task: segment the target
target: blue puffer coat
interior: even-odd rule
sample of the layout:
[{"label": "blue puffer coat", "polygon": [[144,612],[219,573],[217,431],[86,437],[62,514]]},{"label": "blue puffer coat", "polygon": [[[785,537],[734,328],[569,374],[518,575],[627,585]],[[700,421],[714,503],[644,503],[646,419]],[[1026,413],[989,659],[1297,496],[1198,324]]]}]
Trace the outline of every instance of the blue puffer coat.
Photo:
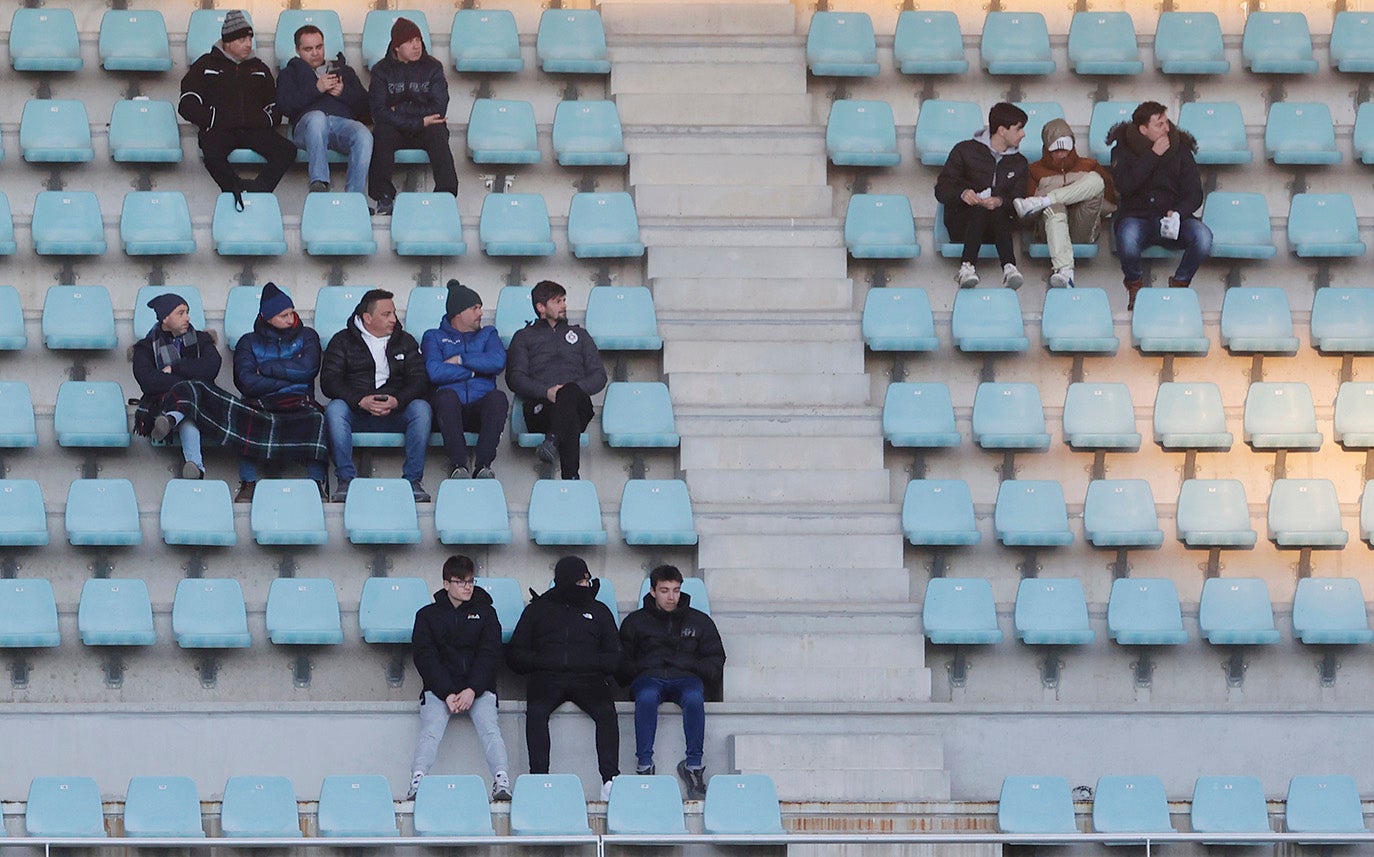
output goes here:
[{"label": "blue puffer coat", "polygon": [[[461,333],[452,327],[448,319],[443,319],[438,328],[427,331],[423,336],[422,349],[429,380],[437,389],[452,389],[463,404],[469,404],[482,398],[496,388],[495,378],[504,370],[506,363],[506,350],[495,327],[488,325],[470,333]],[[462,364],[454,364],[443,362],[456,355],[462,355]]]},{"label": "blue puffer coat", "polygon": [[275,328],[259,316],[255,321],[253,331],[242,336],[236,344],[234,355],[234,381],[241,393],[249,399],[284,395],[299,395],[313,400],[315,396],[315,382],[321,367],[321,347],[317,332],[298,321],[295,327],[285,330]]}]

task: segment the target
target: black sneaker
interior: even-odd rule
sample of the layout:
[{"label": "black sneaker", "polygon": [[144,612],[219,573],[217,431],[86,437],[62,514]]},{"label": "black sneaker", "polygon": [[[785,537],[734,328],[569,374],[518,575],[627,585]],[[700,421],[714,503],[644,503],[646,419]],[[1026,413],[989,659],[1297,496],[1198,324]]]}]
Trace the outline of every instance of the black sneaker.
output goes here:
[{"label": "black sneaker", "polygon": [[470,478],[470,473],[468,467],[462,465],[453,468],[449,476],[450,479],[466,479]]},{"label": "black sneaker", "polygon": [[330,502],[330,495],[327,483],[325,480],[316,480],[316,483],[322,502]]},{"label": "black sneaker", "polygon": [[426,503],[431,502],[432,498],[424,489],[422,483],[418,480],[411,481],[413,497],[416,503]]},{"label": "black sneaker", "polygon": [[347,479],[337,479],[335,487],[330,497],[330,501],[336,503],[341,503],[346,502],[349,487],[351,480]]},{"label": "black sneaker", "polygon": [[482,466],[477,469],[473,478],[478,479],[494,479],[495,475],[493,469],[489,466]]},{"label": "black sneaker", "polygon": [[656,769],[654,765],[650,765],[646,767],[636,767],[635,774],[639,776],[652,776],[656,774]]},{"label": "black sneaker", "polygon": [[544,441],[536,448],[536,456],[540,461],[551,464],[558,460],[558,453],[555,439],[547,434]]},{"label": "black sneaker", "polygon": [[394,199],[386,199],[378,200],[377,204],[374,210],[375,216],[391,216],[394,208]]},{"label": "black sneaker", "polygon": [[256,481],[241,481],[233,500],[234,503],[251,503],[255,494]]},{"label": "black sneaker", "polygon": [[704,767],[689,768],[685,759],[677,764],[677,773],[687,788],[687,796],[689,800],[698,800],[705,798],[706,788],[704,777]]},{"label": "black sneaker", "polygon": [[327,192],[330,190],[330,186],[329,182],[323,181],[311,181],[309,184],[308,193]]},{"label": "black sneaker", "polygon": [[192,461],[184,461],[181,470],[181,476],[183,479],[196,480],[200,480],[204,479],[204,471]]}]

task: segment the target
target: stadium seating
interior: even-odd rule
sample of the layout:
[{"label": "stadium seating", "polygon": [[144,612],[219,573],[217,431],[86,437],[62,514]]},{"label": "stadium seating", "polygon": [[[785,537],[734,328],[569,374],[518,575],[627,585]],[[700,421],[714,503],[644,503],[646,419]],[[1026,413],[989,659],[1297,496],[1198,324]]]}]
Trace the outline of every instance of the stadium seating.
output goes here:
[{"label": "stadium seating", "polygon": [[1272,258],[1277,252],[1272,237],[1267,201],[1264,195],[1256,193],[1229,193],[1213,192],[1208,194],[1203,207],[1202,220],[1213,232],[1212,256],[1216,258],[1261,259]]},{"label": "stadium seating", "polygon": [[132,191],[125,195],[120,218],[120,238],[126,255],[181,255],[195,253],[196,247],[189,207],[183,194],[178,191]]},{"label": "stadium seating", "polygon": [[518,836],[541,835],[571,835],[591,833],[581,783],[577,776],[569,774],[525,774],[517,777],[514,784],[509,820],[511,833]]},{"label": "stadium seating", "polygon": [[16,9],[12,17],[8,46],[12,66],[16,71],[31,72],[68,72],[79,71],[83,65],[75,16],[70,8],[25,7]]},{"label": "stadium seating", "polygon": [[193,779],[185,776],[134,776],[130,780],[126,793],[123,822],[125,835],[132,837],[182,838],[202,838],[206,835],[202,825],[200,799]]},{"label": "stadium seating", "polygon": [[1067,510],[1062,489],[1058,482],[1046,480],[1029,480],[1007,479],[999,485],[994,516],[994,526],[998,539],[1009,547],[1063,546],[1074,543],[1074,534],[1068,529]]},{"label": "stadium seating", "polygon": [[951,11],[912,10],[903,11],[898,17],[893,44],[894,60],[901,74],[918,75],[963,75],[968,69],[968,62],[964,56],[963,39],[957,15]]},{"label": "stadium seating", "polygon": [[943,166],[951,149],[960,141],[970,138],[985,122],[984,115],[978,104],[971,102],[930,99],[922,102],[915,127],[915,146],[918,157],[923,165],[937,167]]},{"label": "stadium seating", "polygon": [[484,198],[479,226],[480,248],[490,256],[548,256],[555,252],[556,247],[552,239],[548,211],[542,196],[535,194],[490,193]]},{"label": "stadium seating", "polygon": [[1049,447],[1050,437],[1047,431],[1039,388],[1031,383],[1002,383],[984,382],[978,386],[974,402],[972,418],[973,440],[984,449],[1044,450]]},{"label": "stadium seating", "polygon": [[1234,354],[1260,354],[1295,355],[1300,344],[1293,332],[1292,317],[1286,292],[1279,288],[1236,288],[1227,290],[1223,300],[1220,329],[1222,345]]},{"label": "stadium seating", "polygon": [[468,120],[466,142],[468,156],[476,164],[533,164],[541,161],[533,108],[529,102],[481,98],[473,101]]},{"label": "stadium seating", "polygon": [[1089,626],[1086,603],[1081,581],[1071,578],[1036,578],[1022,580],[1019,584],[1014,614],[1016,637],[1029,645],[1079,645],[1093,642],[1095,635]]},{"label": "stadium seating", "polygon": [[1374,630],[1370,630],[1362,588],[1358,580],[1351,578],[1309,578],[1298,579],[1292,606],[1293,635],[1308,645],[1359,644],[1374,642]]},{"label": "stadium seating", "polygon": [[[524,405],[520,399],[516,398],[512,407],[511,418],[511,434],[519,447],[529,449],[537,447],[545,441],[545,434],[541,432],[533,432],[529,430],[525,420]],[[584,430],[579,437],[579,445],[586,448],[590,443],[588,434]]]},{"label": "stadium seating", "polygon": [[1357,110],[1355,123],[1352,133],[1352,146],[1355,156],[1364,164],[1374,164],[1374,103],[1366,102],[1361,104]]},{"label": "stadium seating", "polygon": [[122,163],[181,163],[183,155],[175,111],[171,102],[139,97],[117,101],[113,106],[109,126],[109,146],[112,160]]},{"label": "stadium seating", "polygon": [[599,12],[595,10],[546,9],[541,15],[536,38],[536,55],[540,68],[547,73],[586,74],[609,74],[611,66],[607,53],[604,26]]},{"label": "stadium seating", "polygon": [[357,478],[350,484],[344,511],[344,527],[351,542],[355,544],[417,544],[421,537],[412,486],[404,479]]},{"label": "stadium seating", "polygon": [[552,146],[558,162],[561,166],[619,166],[628,163],[619,113],[613,101],[561,101],[555,111],[552,133]]},{"label": "stadium seating", "polygon": [[1133,344],[1144,354],[1205,355],[1211,346],[1203,322],[1199,300],[1195,291],[1188,289],[1146,288],[1138,291],[1131,322]]},{"label": "stadium seating", "polygon": [[620,448],[673,448],[679,445],[680,437],[676,430],[672,404],[667,386],[660,382],[613,382],[607,386],[601,414],[602,432],[609,446]]},{"label": "stadium seating", "polygon": [[273,45],[278,70],[284,67],[296,54],[294,44],[294,34],[302,26],[309,24],[319,28],[323,36],[324,50],[326,57],[334,57],[343,52],[345,45],[344,33],[338,12],[331,9],[312,9],[284,8],[277,20]]},{"label": "stadium seating", "polygon": [[[8,196],[0,191],[0,256],[13,255],[17,250],[17,243],[14,235],[13,218]],[[0,160],[3,160],[3,148],[0,146]]]},{"label": "stadium seating", "polygon": [[776,788],[771,778],[764,774],[714,775],[708,780],[702,820],[704,832],[713,834],[764,835],[783,833],[780,808]]},{"label": "stadium seating", "polygon": [[266,609],[266,628],[269,637],[274,644],[337,644],[343,641],[339,605],[333,581],[321,578],[277,578],[271,582]]},{"label": "stadium seating", "polygon": [[396,19],[403,17],[418,27],[426,51],[432,53],[433,47],[427,17],[423,11],[413,8],[401,9],[370,9],[364,19],[362,34],[362,55],[364,67],[369,69],[386,56],[391,36],[391,29]]},{"label": "stadium seating", "polygon": [[41,546],[49,544],[49,539],[43,494],[37,481],[29,479],[0,479],[0,546]]},{"label": "stadium seating", "polygon": [[460,72],[511,73],[522,71],[524,65],[515,18],[509,10],[468,8],[456,10],[451,28],[450,55],[455,69]]},{"label": "stadium seating", "polygon": [[[226,344],[231,351],[236,347],[239,337],[252,331],[259,312],[261,293],[261,286],[233,286],[228,291],[225,304],[224,325]],[[291,291],[283,289],[289,296]],[[321,335],[322,343],[325,335]]]},{"label": "stadium seating", "polygon": [[1313,298],[1310,322],[1310,332],[1313,345],[1321,351],[1328,353],[1374,353],[1374,289],[1329,287],[1317,290]]},{"label": "stadium seating", "polygon": [[25,161],[32,163],[69,163],[90,162],[93,156],[89,119],[84,101],[68,99],[32,99],[26,102],[20,122],[20,148]]},{"label": "stadium seating", "polygon": [[1065,442],[1074,449],[1098,450],[1138,450],[1142,436],[1136,431],[1134,408],[1128,386],[1118,383],[1091,383],[1079,382],[1068,385],[1063,412],[1063,434]]},{"label": "stadium seating", "polygon": [[577,193],[571,198],[567,222],[568,240],[576,258],[636,258],[645,255],[645,246],[642,241],[633,198],[626,192],[607,193]]},{"label": "stadium seating", "polygon": [[1279,641],[1280,635],[1274,624],[1273,612],[1265,582],[1257,578],[1212,578],[1205,581],[1199,608],[1199,624],[1203,637],[1213,644],[1236,645],[1272,644]]},{"label": "stadium seating", "polygon": [[905,196],[892,194],[856,194],[850,197],[845,218],[845,242],[849,252],[854,258],[877,259],[911,259],[920,255],[920,247],[916,240],[914,219],[909,199]]},{"label": "stadium seating", "polygon": [[75,838],[102,838],[106,836],[103,809],[99,787],[93,778],[82,776],[36,776],[31,781],[25,806],[24,825],[27,835],[33,837]]},{"label": "stadium seating", "polygon": [[503,286],[499,293],[493,322],[505,347],[509,348],[511,340],[516,332],[535,319],[535,314],[531,300],[531,288],[523,286]]},{"label": "stadium seating", "polygon": [[493,606],[501,624],[503,641],[508,643],[513,634],[514,629],[524,608],[524,595],[520,582],[512,578],[480,577],[475,578],[475,584],[486,590],[493,600]]},{"label": "stadium seating", "polygon": [[956,294],[951,323],[951,332],[956,345],[962,352],[1020,352],[1028,349],[1029,341],[1025,335],[1019,300],[1015,291],[1007,289],[965,289]]},{"label": "stadium seating", "polygon": [[[1129,122],[1136,106],[1136,102],[1118,101],[1100,101],[1094,104],[1090,118],[1087,143],[1089,155],[1105,165],[1110,163],[1111,149],[1107,140],[1108,133],[1118,123]],[[1030,145],[1031,152],[1035,151],[1033,140]]]},{"label": "stadium seating", "polygon": [[33,402],[27,383],[20,381],[0,381],[0,448],[31,448],[36,446],[38,442]]},{"label": "stadium seating", "polygon": [[1142,834],[1175,832],[1170,821],[1168,804],[1163,784],[1157,776],[1113,776],[1101,776],[1094,787],[1092,822],[1094,831],[1098,833],[1119,833]]},{"label": "stadium seating", "polygon": [[244,648],[251,646],[251,635],[248,628],[244,598],[239,582],[233,579],[215,578],[188,578],[178,582],[172,613],[173,634],[181,648]]},{"label": "stadium seating", "polygon": [[237,543],[232,501],[227,483],[219,480],[197,480],[173,479],[168,481],[163,493],[160,515],[160,525],[165,543],[172,545],[230,546]]},{"label": "stadium seating", "polygon": [[398,255],[457,256],[466,253],[467,245],[463,239],[457,199],[449,193],[401,192],[395,198],[390,230],[393,251]]},{"label": "stadium seating", "polygon": [[931,643],[945,645],[978,644],[992,644],[1001,642],[1003,636],[997,621],[996,607],[990,582],[980,578],[937,578],[928,580],[923,604],[922,623],[925,636]]},{"label": "stadium seating", "polygon": [[584,326],[591,335],[599,351],[655,351],[662,348],[663,340],[659,334],[656,314],[650,289],[642,286],[629,287],[595,286],[589,292]]},{"label": "stadium seating", "polygon": [[318,826],[321,837],[370,837],[399,835],[390,787],[385,777],[378,775],[346,776],[326,776],[321,787],[318,815]]},{"label": "stadium seating", "polygon": [[147,646],[156,643],[152,606],[146,583],[139,579],[87,579],[83,586],[78,612],[78,627],[83,643],[88,646]]},{"label": "stadium seating", "polygon": [[1178,539],[1191,547],[1253,547],[1258,537],[1251,527],[1244,485],[1240,481],[1231,479],[1187,479],[1182,484],[1178,498],[1176,516]]},{"label": "stadium seating", "polygon": [[255,540],[262,545],[315,545],[327,543],[329,533],[325,527],[324,513],[318,487],[313,481],[300,479],[264,479],[258,481],[251,505],[250,524]]},{"label": "stadium seating", "polygon": [[919,288],[870,288],[866,294],[862,318],[862,333],[867,347],[874,351],[911,351],[916,352],[933,351],[939,349],[939,340],[935,331],[932,309],[926,290]]},{"label": "stadium seating", "polygon": [[[321,340],[321,348],[327,348],[331,338],[345,327],[368,288],[364,287],[332,287],[318,290],[314,318],[314,326]],[[255,312],[260,297],[254,299],[253,305]]]},{"label": "stadium seating", "polygon": [[1268,537],[1282,547],[1344,547],[1349,537],[1342,526],[1339,502],[1334,483],[1327,479],[1295,479],[1281,478],[1274,481],[1270,491],[1268,509]]},{"label": "stadium seating", "polygon": [[984,22],[980,47],[982,67],[991,75],[1047,75],[1055,72],[1056,64],[1052,57],[1047,26],[1043,14],[1036,12],[995,12],[989,12]]},{"label": "stadium seating", "polygon": [[826,129],[826,149],[830,161],[838,166],[894,166],[900,163],[901,156],[898,150],[895,123],[891,107],[887,102],[838,99],[832,103]]},{"label": "stadium seating", "polygon": [[170,70],[172,66],[167,29],[161,12],[154,10],[111,9],[102,16],[98,41],[98,50],[102,67],[108,71],[163,72]]},{"label": "stadium seating", "polygon": [[1183,628],[1179,599],[1174,582],[1167,579],[1119,578],[1113,581],[1108,607],[1107,623],[1110,636],[1121,645],[1145,646],[1182,644],[1188,640],[1188,634]]},{"label": "stadium seating", "polygon": [[107,248],[99,203],[95,194],[87,191],[41,191],[35,199],[31,226],[34,250],[38,255],[64,255],[79,256],[104,254]]},{"label": "stadium seating", "polygon": [[1196,160],[1198,164],[1212,165],[1229,164],[1249,164],[1254,159],[1247,138],[1243,116],[1239,105],[1234,102],[1191,102],[1183,104],[1179,112],[1178,124],[1194,136],[1197,143]]},{"label": "stadium seating", "polygon": [[959,446],[962,438],[957,428],[952,400],[947,385],[941,382],[899,382],[888,385],[883,408],[883,437],[895,447],[937,448]]},{"label": "stadium seating", "polygon": [[1069,28],[1068,57],[1078,75],[1135,75],[1143,72],[1144,66],[1140,59],[1134,25],[1128,12],[1076,12]]},{"label": "stadium seating", "polygon": [[1233,442],[1233,436],[1226,428],[1226,419],[1219,387],[1213,382],[1190,383],[1168,382],[1160,384],[1156,394],[1153,423],[1154,440],[1166,449],[1206,449],[1229,450]]},{"label": "stadium seating", "polygon": [[530,536],[537,543],[543,545],[584,544],[606,544],[606,533],[601,521],[600,505],[594,483],[584,480],[564,480],[540,479],[533,485],[528,512]]},{"label": "stadium seating", "polygon": [[226,781],[220,813],[221,829],[224,836],[261,838],[298,837],[302,836],[295,792],[290,779],[284,776],[232,776]]},{"label": "stadium seating", "polygon": [[1347,193],[1323,194],[1295,194],[1290,203],[1287,231],[1290,248],[1300,257],[1311,258],[1351,257],[1364,255],[1366,246],[1359,236],[1358,225],[1353,200]]},{"label": "stadium seating", "polygon": [[429,775],[421,781],[414,800],[413,823],[415,833],[420,836],[495,836],[485,784],[477,775]]},{"label": "stadium seating", "polygon": [[1265,797],[1260,781],[1252,776],[1202,776],[1197,779],[1192,797],[1191,828],[1200,833],[1269,833],[1270,829]]},{"label": "stadium seating", "polygon": [[1371,21],[1367,13],[1356,11],[1337,11],[1331,30],[1329,48],[1331,61],[1340,72],[1363,73],[1374,71],[1374,32],[1371,28]]},{"label": "stadium seating", "polygon": [[55,647],[61,643],[56,603],[51,583],[43,578],[11,578],[0,580],[0,648],[24,648]]},{"label": "stadium seating", "polygon": [[1038,834],[1077,833],[1074,817],[1073,804],[1068,781],[1062,777],[1021,775],[1013,775],[1004,779],[998,802],[998,829],[1005,833],[1033,833]]},{"label": "stadium seating", "polygon": [[372,224],[366,198],[360,193],[311,193],[306,196],[301,219],[301,239],[305,250],[309,255],[338,256],[370,255],[376,252],[377,245],[373,237]]},{"label": "stadium seating", "polygon": [[1084,503],[1083,522],[1086,539],[1096,547],[1111,548],[1134,548],[1157,547],[1163,543],[1163,534],[1158,525],[1158,518],[1152,491],[1148,482],[1140,479],[1095,479],[1089,483]]},{"label": "stadium seating", "polygon": [[432,602],[429,588],[423,579],[414,577],[370,577],[364,582],[359,608],[359,624],[365,641],[369,643],[411,643],[416,611]]},{"label": "stadium seating", "polygon": [[1308,74],[1318,71],[1318,65],[1313,55],[1311,38],[1306,16],[1299,12],[1261,12],[1247,16],[1242,41],[1242,55],[1245,67],[1252,72],[1266,74]]},{"label": "stadium seating", "polygon": [[286,254],[287,248],[280,204],[275,193],[241,193],[243,211],[236,211],[234,195],[227,193],[218,194],[212,218],[211,233],[216,251],[219,255],[278,256]]},{"label": "stadium seating", "polygon": [[698,539],[686,482],[679,480],[630,479],[626,481],[621,498],[619,523],[622,535],[628,545],[694,545]]},{"label": "stadium seating", "polygon": [[1318,165],[1339,163],[1342,157],[1337,147],[1329,106],[1320,102],[1277,102],[1270,106],[1265,131],[1265,155],[1277,164],[1299,164]]},{"label": "stadium seating", "polygon": [[1225,57],[1221,27],[1215,12],[1194,12],[1164,11],[1160,15],[1156,29],[1154,47],[1156,66],[1164,74],[1191,75],[1216,75],[1229,73],[1230,63]]},{"label": "stadium seating", "polygon": [[1374,447],[1374,385],[1354,382],[1345,382],[1340,385],[1336,396],[1333,426],[1333,438],[1346,449],[1366,449]]},{"label": "stadium seating", "polygon": [[500,483],[495,480],[445,480],[440,484],[435,507],[435,528],[442,544],[510,544],[512,537],[505,495]]},{"label": "stadium seating", "polygon": [[902,517],[904,535],[913,546],[931,546],[977,545],[981,540],[981,534],[977,527],[973,503],[968,485],[960,480],[934,480],[916,479],[908,482],[904,495]]},{"label": "stadium seating", "polygon": [[78,479],[71,482],[66,499],[65,526],[69,542],[74,545],[91,546],[117,546],[141,544],[142,540],[137,501],[132,483],[127,479]]},{"label": "stadium seating", "polygon": [[27,337],[24,327],[23,309],[20,302],[18,291],[12,285],[0,285],[0,350],[24,350],[27,346]]},{"label": "stadium seating", "polygon": [[1310,388],[1303,382],[1257,382],[1250,385],[1245,401],[1244,440],[1256,449],[1320,449],[1323,438],[1316,425],[1315,411]]},{"label": "stadium seating", "polygon": [[873,77],[878,75],[880,69],[877,59],[877,52],[873,24],[869,14],[862,12],[817,11],[811,15],[806,46],[806,62],[811,74],[817,77]]},{"label": "stadium seating", "polygon": [[677,778],[667,775],[648,776],[621,776],[614,778],[606,811],[607,832],[613,834],[683,834],[687,832]]},{"label": "stadium seating", "polygon": [[1366,833],[1357,785],[1352,777],[1344,775],[1298,775],[1291,778],[1285,804],[1285,829],[1295,833]]},{"label": "stadium seating", "polygon": [[1041,340],[1049,351],[1060,354],[1112,355],[1117,352],[1119,341],[1115,333],[1108,296],[1105,290],[1094,288],[1077,288],[1073,289],[1050,289],[1046,291],[1042,313]]}]

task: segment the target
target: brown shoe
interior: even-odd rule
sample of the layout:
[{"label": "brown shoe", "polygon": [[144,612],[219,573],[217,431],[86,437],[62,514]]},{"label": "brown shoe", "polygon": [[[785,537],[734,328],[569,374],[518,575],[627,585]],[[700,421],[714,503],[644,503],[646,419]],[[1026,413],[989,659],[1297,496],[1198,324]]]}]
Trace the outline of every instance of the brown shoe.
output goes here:
[{"label": "brown shoe", "polygon": [[1183,280],[1170,277],[1168,280],[1168,288],[1190,288],[1190,280]]},{"label": "brown shoe", "polygon": [[1127,310],[1133,310],[1138,292],[1143,288],[1143,280],[1129,280],[1123,282],[1128,297]]},{"label": "brown shoe", "polygon": [[234,503],[251,503],[253,499],[256,485],[256,481],[241,481],[233,500]]}]

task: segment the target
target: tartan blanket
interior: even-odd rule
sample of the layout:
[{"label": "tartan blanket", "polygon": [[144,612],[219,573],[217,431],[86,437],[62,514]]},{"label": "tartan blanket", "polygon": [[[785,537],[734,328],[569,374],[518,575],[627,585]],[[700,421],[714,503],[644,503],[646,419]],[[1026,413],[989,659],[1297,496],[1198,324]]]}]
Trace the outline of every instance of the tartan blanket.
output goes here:
[{"label": "tartan blanket", "polygon": [[261,401],[241,399],[210,383],[188,380],[177,383],[163,396],[142,399],[135,413],[135,431],[144,437],[151,433],[154,420],[159,414],[174,410],[193,420],[200,430],[203,444],[227,447],[248,458],[262,460],[327,460],[328,454],[324,414],[313,402],[295,410],[271,411]]}]

